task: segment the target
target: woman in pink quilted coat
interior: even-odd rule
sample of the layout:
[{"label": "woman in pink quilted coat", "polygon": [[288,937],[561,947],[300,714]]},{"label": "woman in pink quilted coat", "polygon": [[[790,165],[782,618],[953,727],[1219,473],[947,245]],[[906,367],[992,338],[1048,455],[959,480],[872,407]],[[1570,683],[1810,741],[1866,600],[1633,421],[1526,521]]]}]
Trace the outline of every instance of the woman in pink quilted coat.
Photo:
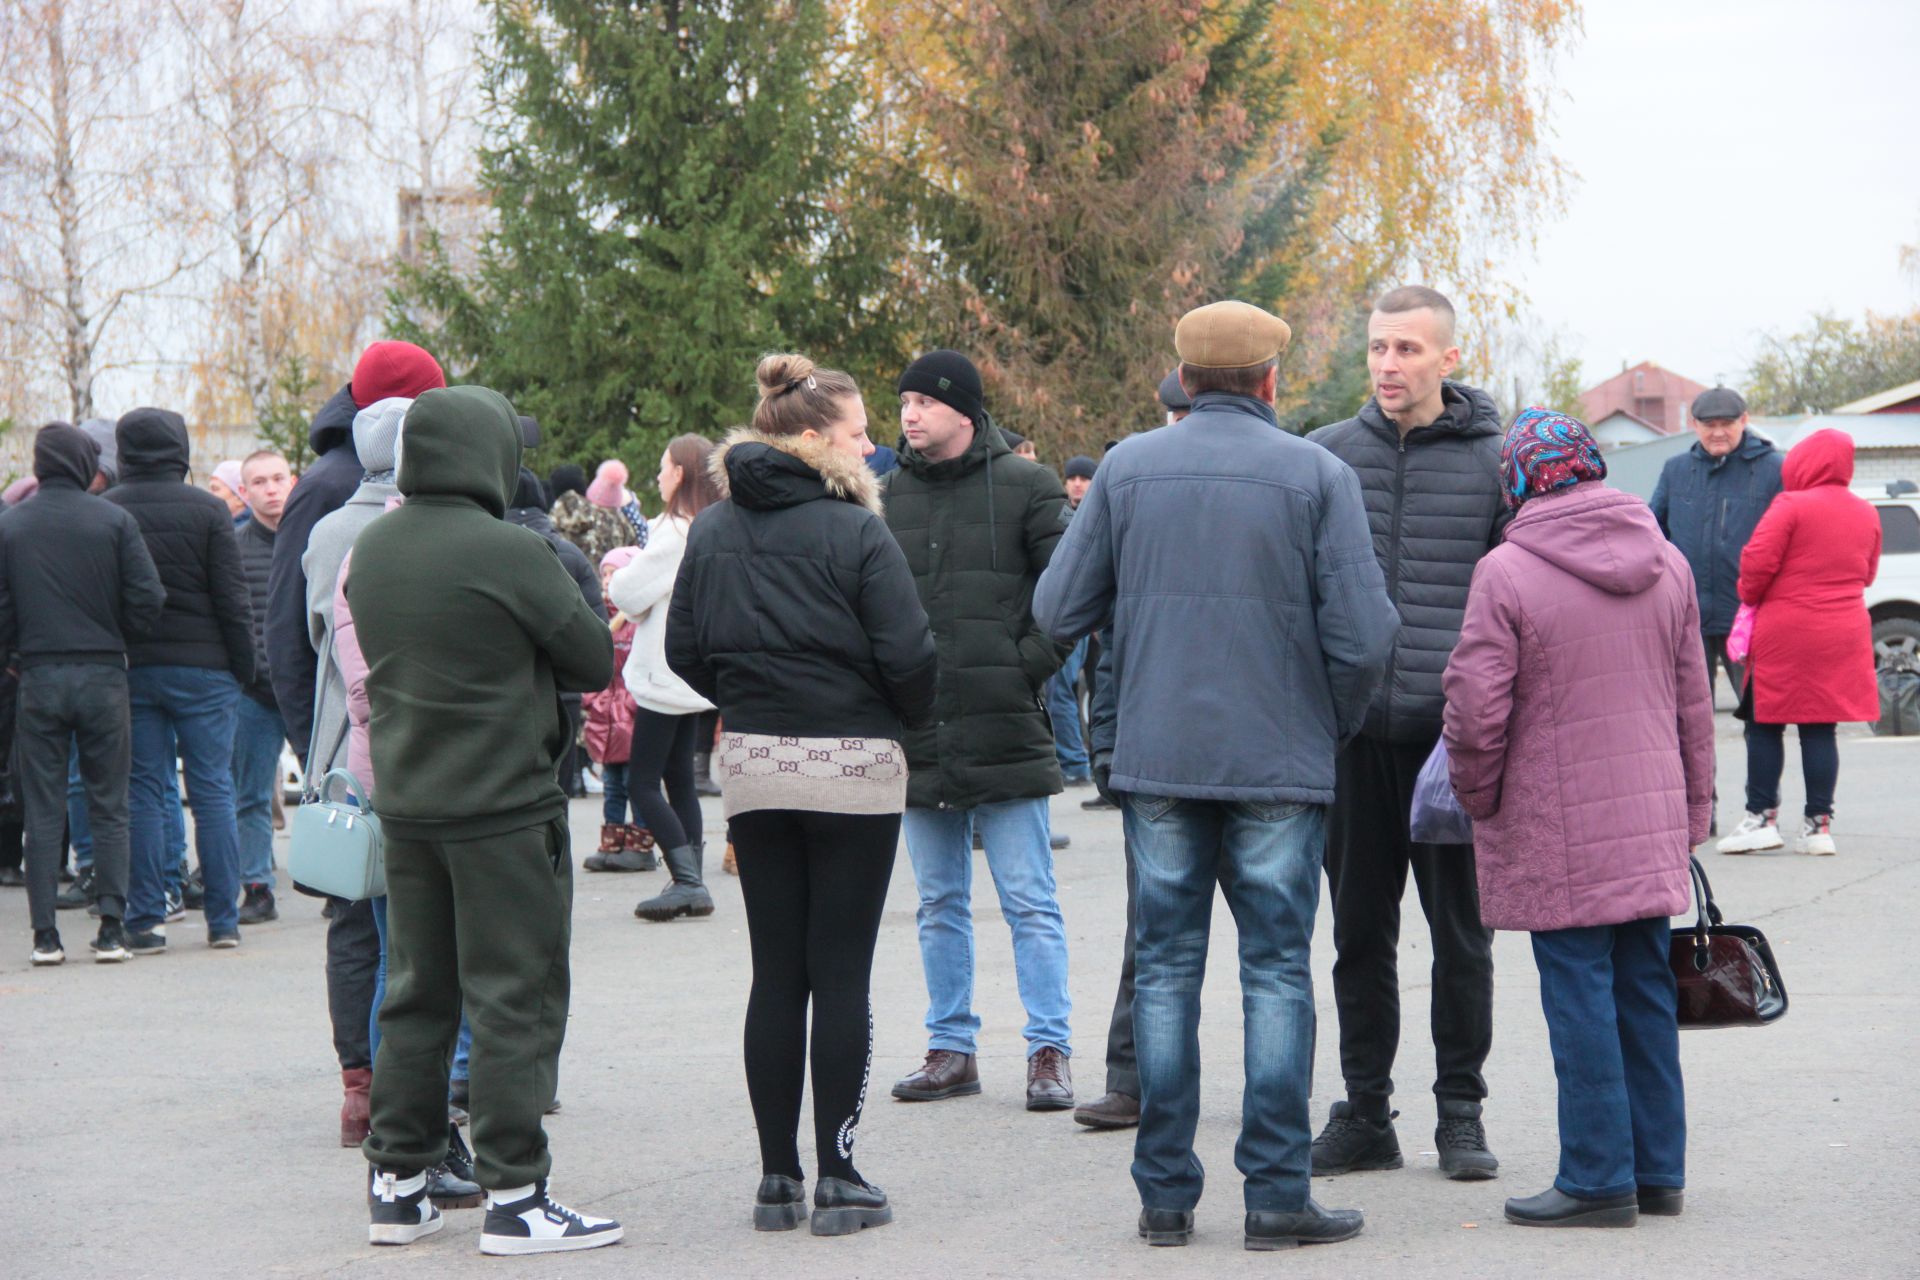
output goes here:
[{"label": "woman in pink quilted coat", "polygon": [[1689,905],[1689,852],[1707,838],[1712,796],[1712,713],[1692,573],[1641,500],[1604,486],[1605,462],[1583,424],[1539,408],[1518,416],[1502,449],[1503,480],[1518,515],[1475,572],[1461,635],[1445,675],[1445,735],[1454,790],[1475,824],[1475,858],[1484,924],[1531,933],[1559,1087],[1560,1165],[1553,1187],[1537,1196],[1507,1201],[1507,1219],[1529,1226],[1628,1226],[1642,1213],[1680,1213],[1684,1180],[1685,1123],[1668,918]]}]

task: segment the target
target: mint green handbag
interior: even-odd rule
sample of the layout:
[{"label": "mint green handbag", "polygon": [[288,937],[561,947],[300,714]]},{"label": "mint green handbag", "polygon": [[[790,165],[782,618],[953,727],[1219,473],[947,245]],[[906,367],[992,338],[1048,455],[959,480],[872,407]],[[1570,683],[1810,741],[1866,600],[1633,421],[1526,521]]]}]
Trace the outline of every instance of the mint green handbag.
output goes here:
[{"label": "mint green handbag", "polygon": [[[350,901],[360,901],[386,894],[383,850],[379,822],[370,805],[366,788],[344,767],[327,771],[316,787],[310,779],[290,820],[289,874],[299,888]],[[313,736],[308,756],[309,765],[317,763],[314,754],[320,722],[319,694],[317,690]],[[319,669],[321,690],[331,661],[332,642],[331,635]],[[328,758],[336,757],[350,727],[344,727]]]}]

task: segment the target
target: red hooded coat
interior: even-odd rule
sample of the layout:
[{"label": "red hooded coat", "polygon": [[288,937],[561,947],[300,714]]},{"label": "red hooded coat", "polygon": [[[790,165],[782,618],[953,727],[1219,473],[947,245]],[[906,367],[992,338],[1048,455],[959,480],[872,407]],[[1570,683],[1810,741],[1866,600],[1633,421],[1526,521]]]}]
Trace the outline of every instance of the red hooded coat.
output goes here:
[{"label": "red hooded coat", "polygon": [[1819,724],[1876,720],[1879,706],[1871,625],[1863,594],[1877,573],[1882,537],[1878,515],[1870,504],[1847,490],[1854,470],[1854,441],[1842,432],[1823,428],[1792,448],[1782,468],[1783,492],[1775,498],[1743,551],[1739,584],[1740,600],[1756,608],[1750,663],[1755,721],[1767,724]]}]

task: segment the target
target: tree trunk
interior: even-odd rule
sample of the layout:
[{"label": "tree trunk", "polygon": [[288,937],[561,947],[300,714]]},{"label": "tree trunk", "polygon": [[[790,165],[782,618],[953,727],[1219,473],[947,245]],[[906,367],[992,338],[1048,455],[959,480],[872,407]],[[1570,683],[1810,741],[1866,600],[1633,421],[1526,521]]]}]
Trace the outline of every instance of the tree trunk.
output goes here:
[{"label": "tree trunk", "polygon": [[69,94],[69,71],[64,38],[65,4],[52,0],[46,9],[53,147],[54,202],[57,216],[62,278],[63,375],[66,381],[72,418],[76,424],[93,416],[93,337],[86,305],[80,222],[74,177],[75,165],[72,143]]}]

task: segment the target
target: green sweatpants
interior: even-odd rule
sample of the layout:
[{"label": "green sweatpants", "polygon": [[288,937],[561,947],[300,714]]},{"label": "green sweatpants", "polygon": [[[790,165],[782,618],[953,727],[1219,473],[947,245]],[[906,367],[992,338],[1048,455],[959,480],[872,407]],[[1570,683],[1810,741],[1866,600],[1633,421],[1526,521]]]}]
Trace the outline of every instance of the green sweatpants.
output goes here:
[{"label": "green sweatpants", "polygon": [[396,1170],[425,1170],[445,1158],[450,1054],[464,1006],[472,1034],[469,1108],[477,1181],[488,1190],[521,1186],[547,1177],[551,1163],[541,1117],[556,1094],[558,1062],[568,1015],[572,862],[567,822],[561,818],[545,825],[469,841],[385,840],[388,899],[388,975],[371,1096],[372,1130],[362,1149],[372,1163]]}]

